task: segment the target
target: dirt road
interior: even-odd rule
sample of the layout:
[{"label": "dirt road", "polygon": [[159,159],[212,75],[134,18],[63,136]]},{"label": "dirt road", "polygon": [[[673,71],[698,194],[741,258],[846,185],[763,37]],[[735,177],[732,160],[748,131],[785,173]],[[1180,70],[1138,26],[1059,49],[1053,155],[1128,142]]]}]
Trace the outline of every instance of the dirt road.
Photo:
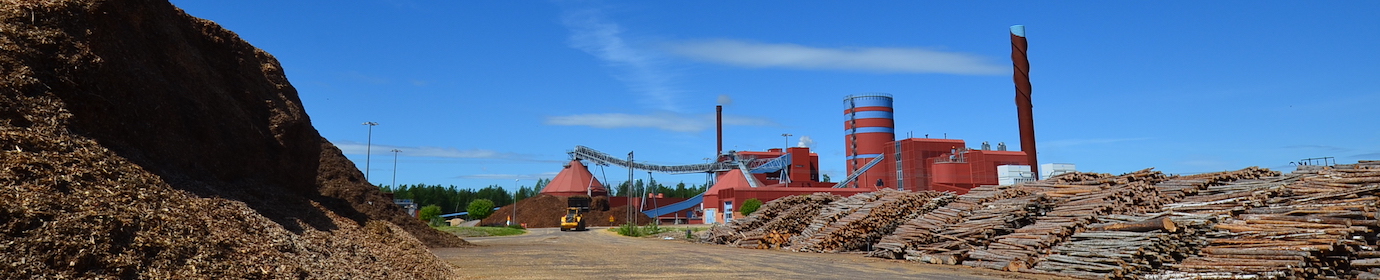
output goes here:
[{"label": "dirt road", "polygon": [[1002,272],[955,266],[927,265],[863,257],[859,254],[823,254],[732,248],[724,246],[689,243],[685,241],[622,237],[601,228],[580,232],[563,232],[544,227],[519,236],[466,238],[480,247],[432,249],[434,253],[455,267],[464,279],[676,279],[966,279],[1059,279],[1063,278]]}]

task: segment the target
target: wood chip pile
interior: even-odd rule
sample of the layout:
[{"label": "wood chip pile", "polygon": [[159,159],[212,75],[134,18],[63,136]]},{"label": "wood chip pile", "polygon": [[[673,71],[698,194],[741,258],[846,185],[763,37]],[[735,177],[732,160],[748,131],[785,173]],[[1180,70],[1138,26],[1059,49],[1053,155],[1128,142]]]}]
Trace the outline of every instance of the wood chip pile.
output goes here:
[{"label": "wood chip pile", "polygon": [[427,248],[468,245],[454,235],[438,231],[407,214],[367,180],[357,166],[317,132],[277,59],[214,22],[189,15],[167,1],[109,1],[87,0],[32,1],[0,0],[0,279],[451,279],[461,277]]}]

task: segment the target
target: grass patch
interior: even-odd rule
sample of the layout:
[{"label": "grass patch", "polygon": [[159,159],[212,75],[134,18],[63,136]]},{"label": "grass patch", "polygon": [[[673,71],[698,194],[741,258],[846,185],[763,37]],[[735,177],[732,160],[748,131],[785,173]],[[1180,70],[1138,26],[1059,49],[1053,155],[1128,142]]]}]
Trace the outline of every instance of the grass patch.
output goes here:
[{"label": "grass patch", "polygon": [[608,229],[623,236],[638,237],[649,236],[671,231],[676,229],[668,228],[664,228],[659,226],[654,223],[650,223],[644,226],[638,226],[628,223],[615,228]]},{"label": "grass patch", "polygon": [[504,227],[463,227],[441,226],[439,227],[434,227],[435,229],[454,234],[463,237],[475,237],[498,236],[508,236],[525,234],[527,231],[523,229]]}]

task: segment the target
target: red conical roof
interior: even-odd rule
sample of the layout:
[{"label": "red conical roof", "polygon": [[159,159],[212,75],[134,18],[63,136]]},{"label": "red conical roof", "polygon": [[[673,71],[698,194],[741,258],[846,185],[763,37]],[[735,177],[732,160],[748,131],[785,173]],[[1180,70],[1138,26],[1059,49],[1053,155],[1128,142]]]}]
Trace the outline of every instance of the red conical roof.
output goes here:
[{"label": "red conical roof", "polygon": [[596,196],[607,195],[607,191],[599,181],[588,171],[587,167],[578,160],[573,160],[559,172],[540,193],[559,196],[587,195],[586,186]]},{"label": "red conical roof", "polygon": [[739,169],[733,169],[717,177],[714,185],[708,189],[707,193],[712,194],[717,194],[719,190],[725,189],[742,188],[751,188],[751,186],[747,179]]}]

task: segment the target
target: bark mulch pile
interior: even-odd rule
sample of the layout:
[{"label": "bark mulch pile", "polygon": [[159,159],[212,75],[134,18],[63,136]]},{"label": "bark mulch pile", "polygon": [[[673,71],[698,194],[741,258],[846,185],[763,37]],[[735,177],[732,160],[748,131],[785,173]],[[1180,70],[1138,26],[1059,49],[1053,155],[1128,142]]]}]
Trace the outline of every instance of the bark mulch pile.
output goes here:
[{"label": "bark mulch pile", "polygon": [[[516,216],[514,223],[526,224],[528,228],[544,228],[560,226],[559,218],[564,217],[567,206],[566,198],[542,194],[537,196],[524,199],[517,203]],[[588,226],[614,226],[623,224],[627,222],[627,216],[628,206],[620,206],[601,211],[598,207],[593,207],[589,212],[584,214]],[[481,220],[480,225],[489,226],[501,226],[506,225],[508,220],[514,213],[513,204],[502,207],[489,217]],[[652,219],[634,208],[635,224],[642,225],[650,223]],[[593,205],[607,205],[607,197],[595,197]],[[614,217],[614,221],[610,224],[609,217]]]},{"label": "bark mulch pile", "polygon": [[367,182],[351,162],[316,132],[276,59],[214,23],[188,15],[164,0],[112,0],[32,1],[0,0],[0,279],[125,278],[186,279],[302,278],[319,279],[440,279],[456,277],[449,266],[427,251],[428,247],[466,246],[465,240],[432,229],[409,217]]}]

